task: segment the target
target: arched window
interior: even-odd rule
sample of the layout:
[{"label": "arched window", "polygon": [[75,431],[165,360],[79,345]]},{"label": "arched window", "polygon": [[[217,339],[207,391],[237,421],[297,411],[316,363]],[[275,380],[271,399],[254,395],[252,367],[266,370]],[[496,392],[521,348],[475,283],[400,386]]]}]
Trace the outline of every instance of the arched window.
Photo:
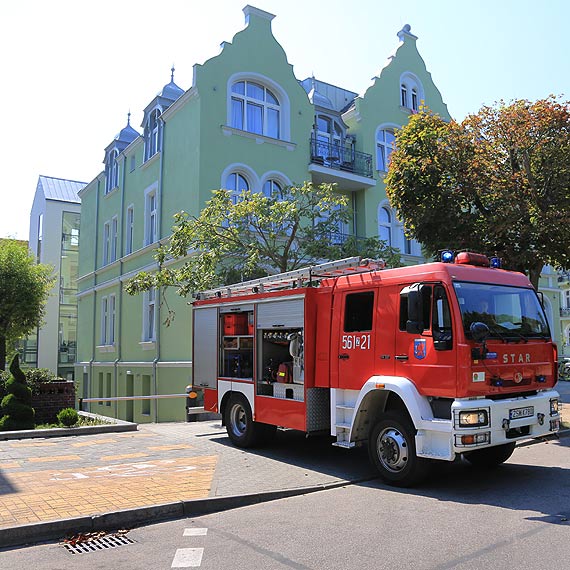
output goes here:
[{"label": "arched window", "polygon": [[144,138],[145,144],[144,155],[146,161],[161,150],[160,131],[160,120],[161,112],[159,108],[156,108],[148,114],[144,131]]},{"label": "arched window", "polygon": [[249,191],[249,184],[246,178],[240,173],[236,172],[231,172],[228,176],[226,180],[225,188],[231,191],[231,198],[234,205],[239,199],[240,194],[244,191]]},{"label": "arched window", "polygon": [[380,129],[377,134],[377,170],[382,171],[387,171],[391,154],[395,148],[395,135],[393,129]]},{"label": "arched window", "polygon": [[278,181],[273,179],[268,179],[263,185],[262,190],[264,195],[268,197],[275,194],[281,195],[283,190],[282,186]]},{"label": "arched window", "polygon": [[424,98],[423,87],[419,79],[413,74],[409,72],[404,72],[400,78],[400,106],[415,112],[419,111],[419,107]]},{"label": "arched window", "polygon": [[105,163],[105,174],[106,176],[105,193],[108,193],[118,186],[118,171],[119,167],[117,159],[120,152],[116,149],[112,149],[114,150],[109,151]]},{"label": "arched window", "polygon": [[378,234],[380,239],[390,246],[392,245],[392,213],[388,207],[381,206],[378,211]]},{"label": "arched window", "polygon": [[272,91],[261,84],[250,80],[243,80],[233,83],[231,89],[231,108],[230,127],[278,139],[281,135],[280,120],[280,114],[281,110],[279,101]]}]

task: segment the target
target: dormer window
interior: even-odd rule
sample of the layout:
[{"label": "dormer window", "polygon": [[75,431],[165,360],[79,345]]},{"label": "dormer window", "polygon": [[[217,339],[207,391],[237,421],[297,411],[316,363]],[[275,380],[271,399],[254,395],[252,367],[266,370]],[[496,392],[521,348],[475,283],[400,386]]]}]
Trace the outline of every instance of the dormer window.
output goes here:
[{"label": "dormer window", "polygon": [[262,84],[247,80],[234,82],[231,88],[231,109],[230,126],[237,129],[278,139],[281,135],[280,120],[281,105],[274,93]]},{"label": "dormer window", "polygon": [[105,187],[105,194],[107,194],[113,190],[114,188],[118,187],[118,171],[119,167],[117,159],[119,154],[118,149],[111,149],[107,154],[105,162],[105,174],[106,178]]},{"label": "dormer window", "polygon": [[161,109],[156,108],[148,114],[144,130],[145,151],[144,158],[145,156],[145,161],[149,159],[161,150],[160,123]]}]

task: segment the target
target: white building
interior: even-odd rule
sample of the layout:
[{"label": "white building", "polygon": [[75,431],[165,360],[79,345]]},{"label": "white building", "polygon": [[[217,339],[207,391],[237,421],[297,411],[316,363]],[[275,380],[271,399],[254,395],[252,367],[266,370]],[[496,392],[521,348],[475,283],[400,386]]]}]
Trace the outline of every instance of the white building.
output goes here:
[{"label": "white building", "polygon": [[56,280],[46,306],[45,322],[36,335],[30,335],[25,343],[23,359],[28,365],[40,368],[47,368],[65,379],[73,379],[77,336],[77,268],[79,244],[80,204],[78,193],[87,183],[43,176],[39,177],[30,217],[29,247],[39,263],[53,265]]}]

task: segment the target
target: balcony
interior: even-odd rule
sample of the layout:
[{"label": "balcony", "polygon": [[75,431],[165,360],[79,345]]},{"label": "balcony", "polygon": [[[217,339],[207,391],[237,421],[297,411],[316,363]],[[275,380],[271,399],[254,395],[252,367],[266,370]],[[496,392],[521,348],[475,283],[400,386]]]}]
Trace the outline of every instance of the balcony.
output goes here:
[{"label": "balcony", "polygon": [[372,160],[372,155],[356,151],[350,146],[343,146],[339,144],[322,141],[312,137],[310,143],[311,152],[309,170],[312,175],[312,180],[314,184],[329,183],[337,183],[339,190],[345,190],[354,191],[375,186],[376,182],[373,177]]},{"label": "balcony", "polygon": [[570,308],[560,308],[560,316],[570,318]]}]

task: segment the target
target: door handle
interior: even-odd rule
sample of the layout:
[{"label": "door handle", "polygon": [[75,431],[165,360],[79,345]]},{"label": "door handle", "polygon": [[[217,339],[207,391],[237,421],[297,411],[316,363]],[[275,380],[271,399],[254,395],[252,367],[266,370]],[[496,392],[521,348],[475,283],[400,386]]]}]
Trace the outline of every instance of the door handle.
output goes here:
[{"label": "door handle", "polygon": [[339,359],[349,359],[349,355],[345,353],[341,354],[339,354]]},{"label": "door handle", "polygon": [[396,360],[401,361],[407,361],[409,359],[408,355],[396,355],[395,358]]}]

